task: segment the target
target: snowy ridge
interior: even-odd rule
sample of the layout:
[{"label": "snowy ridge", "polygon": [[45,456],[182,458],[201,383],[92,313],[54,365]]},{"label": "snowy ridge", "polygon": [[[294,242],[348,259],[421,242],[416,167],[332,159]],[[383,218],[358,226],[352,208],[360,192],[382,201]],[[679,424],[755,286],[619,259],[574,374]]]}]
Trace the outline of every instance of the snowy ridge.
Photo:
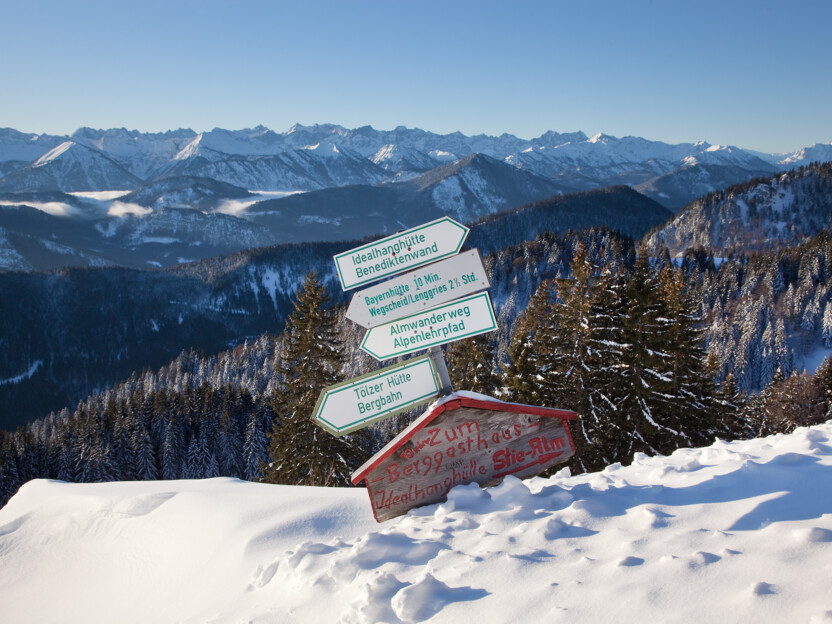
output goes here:
[{"label": "snowy ridge", "polygon": [[8,239],[5,228],[0,227],[0,267],[9,270],[27,270],[31,269],[31,265],[14,247]]},{"label": "snowy ridge", "polygon": [[790,167],[804,166],[814,162],[823,162],[832,161],[832,142],[824,144],[817,143],[809,147],[805,147],[786,157],[779,161],[779,165]]},{"label": "snowy ridge", "polygon": [[52,161],[60,156],[76,144],[71,141],[66,141],[48,152],[35,161],[32,166],[37,167],[42,166]]},{"label": "snowy ridge", "polygon": [[732,252],[747,252],[773,248],[779,245],[795,245],[806,241],[823,229],[832,227],[832,187],[830,175],[831,167],[827,164],[770,177],[753,185],[748,184],[729,187],[724,192],[696,200],[661,229],[649,235],[646,241],[649,248],[655,251],[665,245],[673,256],[678,256],[691,247],[700,246],[710,249],[717,255],[725,256]]},{"label": "snowy ridge", "polygon": [[30,162],[35,160],[67,140],[68,137],[23,133],[11,128],[0,128],[0,161],[19,161]]},{"label": "snowy ridge", "polygon": [[718,441],[708,448],[678,450],[668,457],[636,456],[631,466],[613,465],[598,473],[522,481],[509,477],[498,487],[482,490],[475,485],[455,487],[446,503],[424,507],[379,526],[373,521],[365,490],[264,485],[230,480],[77,484],[31,481],[0,511],[0,593],[6,622],[57,621],[112,622],[336,622],[349,623],[563,621],[582,623],[630,621],[827,622],[832,614],[827,578],[832,547],[832,422],[788,434],[740,442]]},{"label": "snowy ridge", "polygon": [[43,360],[37,360],[32,363],[27,371],[11,378],[4,379],[0,379],[0,385],[11,384],[15,384],[25,379],[30,379],[43,364]]},{"label": "snowy ridge", "polygon": [[204,134],[200,134],[189,143],[173,157],[173,161],[184,160],[199,155],[199,148]]},{"label": "snowy ridge", "polygon": [[138,178],[130,173],[115,161],[96,149],[69,140],[52,149],[31,164],[14,171],[0,180],[0,190],[9,191],[48,190],[60,190],[66,192],[119,190],[136,188],[141,182]]}]

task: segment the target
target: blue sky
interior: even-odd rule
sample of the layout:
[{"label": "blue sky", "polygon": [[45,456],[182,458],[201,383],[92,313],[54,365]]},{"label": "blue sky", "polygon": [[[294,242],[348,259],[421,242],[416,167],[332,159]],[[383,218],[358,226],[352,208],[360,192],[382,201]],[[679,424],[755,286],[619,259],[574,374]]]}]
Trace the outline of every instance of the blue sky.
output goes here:
[{"label": "blue sky", "polygon": [[547,130],[641,136],[673,143],[702,140],[771,152],[789,151],[818,142],[832,142],[832,2],[826,1],[584,1],[357,1],[75,0],[0,0],[4,26],[0,44],[0,125],[28,132],[67,134],[82,126],[160,131],[181,127],[238,129],[262,124],[281,132],[295,123],[337,123],[351,128],[369,124],[382,130],[402,125],[440,132],[536,137]]}]

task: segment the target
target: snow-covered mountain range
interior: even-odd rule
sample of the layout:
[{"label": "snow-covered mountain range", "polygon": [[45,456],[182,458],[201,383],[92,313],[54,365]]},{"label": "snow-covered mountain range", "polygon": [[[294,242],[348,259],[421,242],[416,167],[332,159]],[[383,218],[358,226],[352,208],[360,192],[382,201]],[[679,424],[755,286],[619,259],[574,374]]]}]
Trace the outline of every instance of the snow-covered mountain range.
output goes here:
[{"label": "snow-covered mountain range", "polygon": [[[673,171],[699,165],[729,166],[755,172],[775,170],[832,158],[832,143],[809,146],[790,154],[763,154],[730,146],[711,145],[705,142],[672,144],[635,137],[618,138],[602,134],[589,137],[582,132],[563,133],[549,132],[529,140],[506,134],[497,137],[482,135],[469,137],[457,132],[445,135],[401,127],[386,132],[367,126],[355,129],[329,124],[307,126],[297,125],[280,134],[262,126],[234,131],[218,128],[201,134],[185,128],[164,133],[144,133],[122,129],[96,130],[82,127],[70,136],[26,134],[8,128],[0,130],[0,162],[5,176],[0,182],[2,190],[21,190],[21,186],[63,191],[116,190],[112,183],[121,183],[119,190],[134,190],[137,186],[174,172],[180,175],[203,175],[253,190],[307,190],[352,184],[375,184],[391,174],[409,171],[422,171],[478,152],[548,178],[560,179],[564,185],[579,190],[616,183],[642,183]],[[80,179],[66,166],[64,174],[48,181],[8,175],[20,169],[29,170],[45,163],[75,162],[81,166],[78,145],[90,149],[85,153],[87,167],[101,168],[103,157],[135,178],[101,179],[94,186]]]},{"label": "snow-covered mountain range", "polygon": [[[549,132],[528,141],[506,133],[501,136],[442,134],[400,127],[385,132],[368,126],[352,129],[330,124],[307,126],[297,125],[280,134],[262,126],[234,131],[218,128],[201,134],[187,128],[161,133],[81,128],[70,136],[26,134],[9,128],[0,129],[0,269],[46,268],[68,264],[135,264],[124,245],[155,248],[161,253],[141,255],[143,263],[166,265],[256,245],[317,240],[343,240],[399,230],[444,214],[467,222],[559,194],[626,184],[674,211],[708,192],[814,161],[832,159],[832,144],[817,144],[790,154],[762,154],[730,146],[715,146],[704,142],[671,144],[634,137]],[[30,208],[61,218],[59,231],[37,216],[20,208]],[[159,223],[165,223],[164,234],[156,232]]]}]

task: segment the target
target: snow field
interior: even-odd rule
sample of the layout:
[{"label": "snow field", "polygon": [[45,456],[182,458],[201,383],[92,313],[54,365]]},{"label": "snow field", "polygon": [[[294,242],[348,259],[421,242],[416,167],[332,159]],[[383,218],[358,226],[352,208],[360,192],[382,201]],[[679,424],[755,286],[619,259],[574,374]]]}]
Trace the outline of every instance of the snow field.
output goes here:
[{"label": "snow field", "polygon": [[665,622],[831,622],[832,614],[832,421],[791,434],[740,442],[719,441],[704,449],[682,449],[667,457],[635,456],[632,466],[613,465],[598,473],[521,481],[511,477],[487,491],[473,485],[453,488],[446,503],[420,508],[387,523],[375,524],[365,490],[275,486],[230,480],[82,484],[30,481],[0,512],[0,592],[5,622],[478,622],[538,621],[607,622],[642,620]]}]

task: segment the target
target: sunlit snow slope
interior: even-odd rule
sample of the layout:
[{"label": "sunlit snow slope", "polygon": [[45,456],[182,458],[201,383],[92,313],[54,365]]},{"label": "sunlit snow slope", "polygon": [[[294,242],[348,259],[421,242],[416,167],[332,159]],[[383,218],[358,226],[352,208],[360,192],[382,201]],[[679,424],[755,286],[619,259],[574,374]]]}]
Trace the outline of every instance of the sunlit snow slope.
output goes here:
[{"label": "sunlit snow slope", "polygon": [[252,484],[227,479],[146,483],[79,484],[39,481],[28,483],[0,512],[0,618],[4,623],[59,622],[478,622],[829,622],[832,612],[832,421],[791,434],[678,451],[669,457],[637,456],[631,467],[611,466],[599,473],[519,481],[510,477],[499,487],[481,491],[476,485],[454,488],[447,503],[414,510],[409,515],[377,526],[364,489],[323,489]]}]

